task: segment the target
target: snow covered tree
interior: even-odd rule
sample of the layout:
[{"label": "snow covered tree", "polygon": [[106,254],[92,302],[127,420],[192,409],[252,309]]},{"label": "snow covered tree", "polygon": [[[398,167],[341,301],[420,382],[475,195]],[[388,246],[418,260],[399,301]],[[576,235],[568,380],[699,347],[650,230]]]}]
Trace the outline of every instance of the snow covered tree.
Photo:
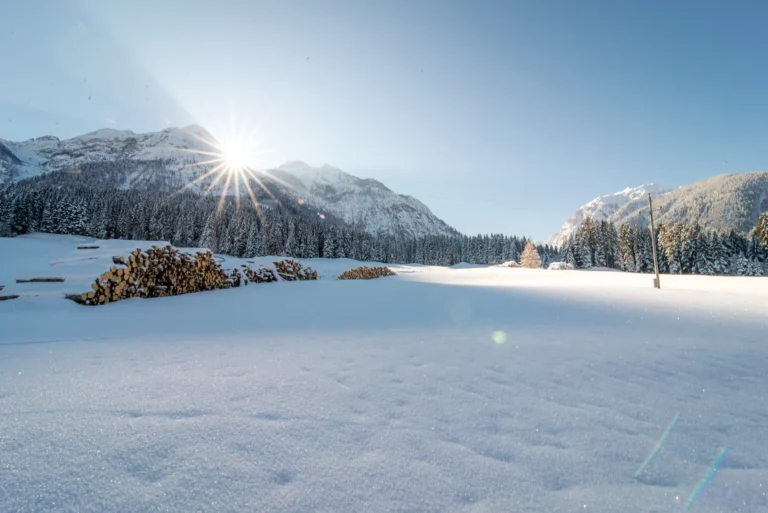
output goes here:
[{"label": "snow covered tree", "polygon": [[320,256],[323,258],[337,258],[336,251],[336,246],[334,238],[333,233],[327,230],[326,230],[324,235],[322,252]]},{"label": "snow covered tree", "polygon": [[293,223],[289,223],[288,232],[284,248],[284,254],[288,256],[296,256],[297,250],[298,250],[297,245],[295,232],[295,228]]},{"label": "snow covered tree", "polygon": [[626,223],[621,225],[619,232],[619,250],[623,269],[629,271],[633,271],[635,268],[634,244],[631,229]]},{"label": "snow covered tree", "polygon": [[541,261],[536,247],[530,240],[526,245],[521,256],[521,261],[520,263],[522,267],[531,268],[541,268]]},{"label": "snow covered tree", "polygon": [[561,251],[562,261],[567,263],[576,267],[576,262],[574,252],[574,240],[573,235],[569,235],[560,251]]},{"label": "snow covered tree", "polygon": [[682,246],[681,239],[682,225],[679,223],[671,223],[660,228],[659,240],[659,251],[665,253],[669,262],[670,272],[682,272],[680,265],[682,258]]},{"label": "snow covered tree", "polygon": [[761,244],[763,251],[768,255],[768,212],[764,212],[759,216],[754,230],[754,234],[759,240]]}]

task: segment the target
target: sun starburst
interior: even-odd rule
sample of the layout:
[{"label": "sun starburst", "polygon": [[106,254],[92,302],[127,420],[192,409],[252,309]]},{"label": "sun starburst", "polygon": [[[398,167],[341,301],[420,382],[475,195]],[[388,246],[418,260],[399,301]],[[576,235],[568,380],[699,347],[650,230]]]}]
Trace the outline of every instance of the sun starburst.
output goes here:
[{"label": "sun starburst", "polygon": [[[255,137],[255,131],[232,131],[220,141],[208,140],[197,134],[190,134],[199,140],[206,149],[189,149],[188,151],[195,155],[194,161],[184,166],[200,168],[202,172],[183,189],[199,189],[204,195],[221,192],[218,211],[222,209],[227,197],[231,195],[239,209],[241,196],[246,194],[257,211],[262,212],[253,186],[254,183],[271,198],[276,201],[276,197],[269,189],[264,178],[289,187],[291,186],[269,173],[264,165],[264,156],[267,152],[264,142]],[[241,185],[245,188],[241,192]]]}]

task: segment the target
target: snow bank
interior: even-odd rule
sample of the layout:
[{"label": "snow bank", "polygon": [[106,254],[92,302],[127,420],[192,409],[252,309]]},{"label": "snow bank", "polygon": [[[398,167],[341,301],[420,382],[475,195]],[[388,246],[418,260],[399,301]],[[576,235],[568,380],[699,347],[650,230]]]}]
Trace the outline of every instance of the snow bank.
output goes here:
[{"label": "snow bank", "polygon": [[[537,269],[395,267],[399,275],[385,280],[278,283],[151,300],[129,300],[89,309],[60,298],[60,293],[80,276],[89,281],[118,248],[133,249],[150,243],[100,240],[101,249],[77,252],[72,237],[33,236],[0,240],[0,283],[17,289],[10,277],[53,269],[68,276],[64,284],[25,284],[22,298],[0,304],[0,511],[179,511],[382,512],[401,511],[474,513],[483,511],[644,513],[682,510],[723,446],[728,453],[690,510],[704,512],[767,511],[768,449],[763,442],[768,408],[758,398],[768,395],[765,307],[768,289],[763,278],[662,276],[662,290],[652,289],[649,276],[619,273],[551,273]],[[307,264],[332,277],[359,262],[312,260]],[[225,256],[227,266],[240,262]]]}]

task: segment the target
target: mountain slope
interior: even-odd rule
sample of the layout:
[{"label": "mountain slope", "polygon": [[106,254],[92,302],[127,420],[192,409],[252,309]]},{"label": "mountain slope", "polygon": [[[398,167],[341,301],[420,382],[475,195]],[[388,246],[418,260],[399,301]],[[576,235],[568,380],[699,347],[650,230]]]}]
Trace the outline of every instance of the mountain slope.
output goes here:
[{"label": "mountain slope", "polygon": [[437,234],[454,236],[457,232],[433,214],[428,207],[413,197],[396,194],[379,181],[372,179],[362,179],[351,175],[339,169],[327,165],[317,168],[300,161],[292,161],[268,173],[288,185],[288,193],[315,206],[329,211],[347,222],[361,227],[374,234],[386,233],[419,236]]},{"label": "mountain slope", "polygon": [[[734,229],[747,233],[754,227],[760,213],[768,210],[768,171],[749,173],[719,175],[681,187],[667,193],[654,202],[654,218],[656,222],[667,223],[686,220],[692,222],[697,221],[704,227],[718,231],[727,231]],[[627,205],[635,208],[625,208],[617,212],[612,220],[618,223],[640,224],[648,222],[647,208],[637,205]]]},{"label": "mountain slope", "polygon": [[599,197],[580,208],[566,221],[560,231],[549,240],[551,244],[559,245],[579,227],[588,213],[598,220],[606,219],[617,224],[648,225],[647,193],[651,192],[654,196],[655,221],[660,224],[681,221],[699,222],[703,227],[718,231],[727,231],[734,229],[746,233],[754,226],[760,213],[768,210],[768,171],[719,175],[671,190],[652,185],[629,188],[611,195]]},{"label": "mountain slope", "polygon": [[[139,134],[129,131],[122,131],[107,128],[65,140],[61,140],[53,136],[46,136],[22,142],[13,142],[0,139],[0,183],[19,180],[52,171],[74,168],[88,162],[123,160],[127,159],[144,161],[153,160],[165,160],[168,166],[176,170],[184,170],[188,180],[200,174],[201,169],[191,164],[208,161],[211,157],[195,152],[204,151],[214,151],[215,138],[204,129],[196,124],[181,128],[168,128],[158,132]],[[2,158],[3,147],[16,157],[16,161]]]},{"label": "mountain slope", "polygon": [[615,193],[598,197],[578,208],[570,218],[564,223],[559,232],[553,235],[549,240],[549,244],[558,247],[582,225],[588,215],[596,220],[612,220],[627,208],[636,209],[642,204],[647,203],[647,196],[649,192],[655,196],[665,193],[670,189],[654,184],[648,184],[632,188],[629,187]]},{"label": "mountain slope", "polygon": [[[52,171],[67,170],[77,171],[78,167],[92,162],[152,162],[141,175],[125,175],[119,188],[150,187],[158,183],[186,186],[199,193],[204,192],[214,177],[192,186],[195,179],[200,177],[214,166],[208,162],[213,158],[203,152],[216,152],[217,140],[202,127],[193,125],[181,128],[168,128],[159,132],[142,134],[111,129],[104,129],[63,141],[50,135],[22,142],[13,142],[0,139],[0,184],[22,180]],[[434,215],[424,204],[411,197],[397,194],[376,180],[359,178],[327,165],[317,169],[302,162],[289,162],[278,168],[265,173],[262,180],[268,187],[292,198],[321,213],[330,214],[375,234],[418,236],[433,235],[456,235],[456,231]],[[163,174],[162,182],[156,179],[159,173]]]}]

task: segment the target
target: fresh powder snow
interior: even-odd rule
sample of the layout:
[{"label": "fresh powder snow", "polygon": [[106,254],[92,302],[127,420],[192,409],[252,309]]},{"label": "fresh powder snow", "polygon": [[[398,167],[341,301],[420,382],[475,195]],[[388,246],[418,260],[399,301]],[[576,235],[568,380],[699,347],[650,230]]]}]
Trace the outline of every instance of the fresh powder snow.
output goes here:
[{"label": "fresh powder snow", "polygon": [[[133,299],[98,307],[83,307],[63,298],[64,293],[86,291],[93,279],[112,265],[111,258],[154,243],[36,234],[0,240],[0,294],[22,295],[0,304],[0,511],[164,512],[645,512],[768,512],[768,449],[764,446],[768,414],[762,398],[768,395],[768,360],[765,349],[767,282],[764,278],[661,276],[662,290],[653,289],[650,275],[489,267],[390,266],[398,276],[368,281],[335,281],[336,275],[361,263],[349,260],[307,260],[320,274],[320,281],[266,284],[159,299]],[[15,283],[16,278],[64,276],[62,283]],[[221,256],[224,267],[235,267],[247,261]],[[250,259],[256,265],[268,265],[278,257]],[[101,246],[94,250],[76,250],[81,243]]]}]

